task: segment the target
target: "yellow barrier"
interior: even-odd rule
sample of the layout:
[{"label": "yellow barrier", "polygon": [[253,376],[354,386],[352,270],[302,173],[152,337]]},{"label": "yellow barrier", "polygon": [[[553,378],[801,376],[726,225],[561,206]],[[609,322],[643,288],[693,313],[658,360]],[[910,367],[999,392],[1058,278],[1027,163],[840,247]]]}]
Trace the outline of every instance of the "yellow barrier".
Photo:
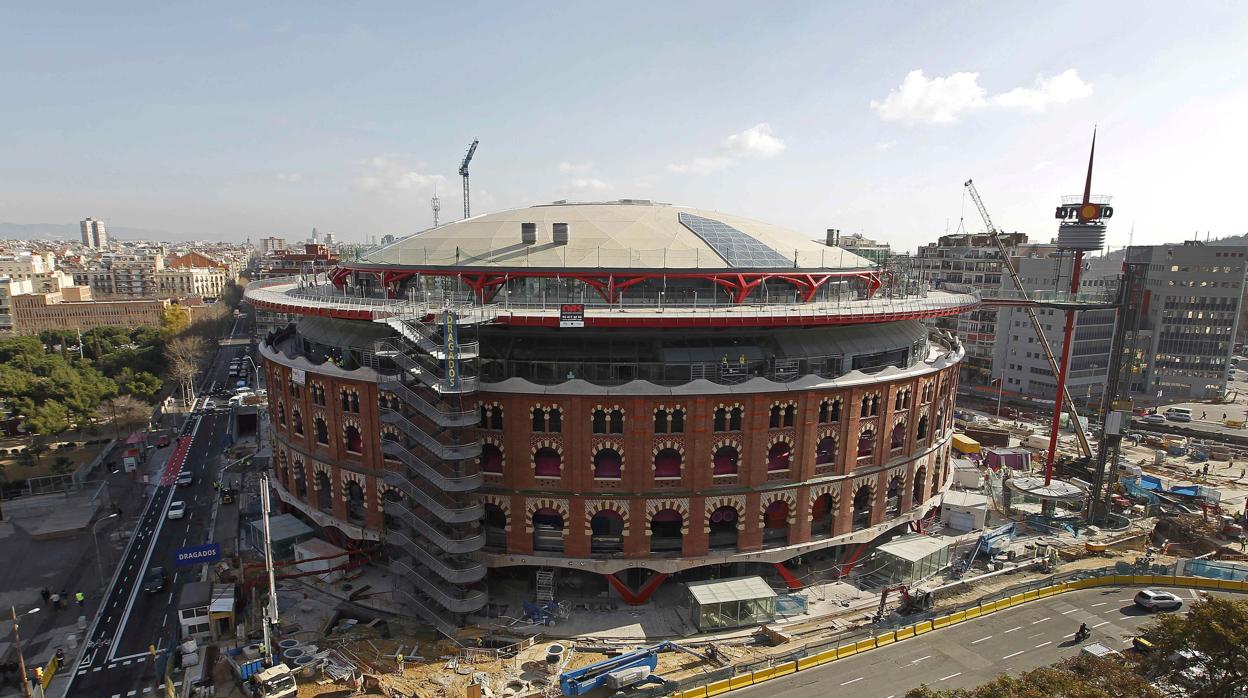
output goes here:
[{"label": "yellow barrier", "polygon": [[854,644],[856,652],[861,652],[875,648],[875,638],[869,638],[867,639],[861,640]]},{"label": "yellow barrier", "polygon": [[751,674],[752,683],[757,684],[770,679],[774,673],[774,669],[770,668],[766,669],[754,670]]},{"label": "yellow barrier", "polygon": [[932,630],[932,623],[929,621],[924,621],[919,623],[914,626],[914,634],[919,635],[928,632]]},{"label": "yellow barrier", "polygon": [[1026,593],[1019,593],[1011,596],[1008,600],[1011,607],[1022,603],[1026,601]]},{"label": "yellow barrier", "polygon": [[880,635],[875,638],[875,646],[879,647],[893,643],[896,638],[894,632],[890,632]]},{"label": "yellow barrier", "polygon": [[772,676],[774,678],[794,673],[797,670],[795,661],[789,661],[774,667],[774,672]]},{"label": "yellow barrier", "polygon": [[732,677],[729,681],[730,690],[734,690],[750,686],[753,682],[751,674],[743,674],[743,675]]},{"label": "yellow barrier", "polygon": [[819,661],[819,655],[812,655],[797,660],[797,671],[803,671],[823,663]]},{"label": "yellow barrier", "polygon": [[837,659],[843,658],[857,654],[856,645],[852,644],[839,647],[836,651],[837,655]]},{"label": "yellow barrier", "polygon": [[721,694],[731,690],[730,684],[730,680],[726,679],[725,680],[717,681],[710,683],[705,686],[707,698]]},{"label": "yellow barrier", "polygon": [[958,611],[949,615],[951,625],[952,624],[956,624],[964,621],[966,617],[966,611]]},{"label": "yellow barrier", "polygon": [[1058,591],[1056,587],[1052,586],[1048,586],[1037,590],[1037,598],[1045,598],[1054,594]]},{"label": "yellow barrier", "polygon": [[682,698],[706,698],[706,687],[702,686],[684,691],[681,694]]},{"label": "yellow barrier", "polygon": [[898,641],[905,639],[910,638],[914,636],[914,630],[913,626],[908,626],[906,627],[895,631],[895,636]]},{"label": "yellow barrier", "polygon": [[947,616],[942,616],[934,618],[930,621],[931,623],[932,629],[940,629],[950,624],[949,617]]},{"label": "yellow barrier", "polygon": [[964,616],[964,620],[970,620],[979,617],[983,612],[982,607],[976,606],[971,608],[970,608],[963,612]]},{"label": "yellow barrier", "polygon": [[1038,591],[1033,590],[1022,593],[1022,602],[1026,602],[1030,601],[1035,600],[1039,597]]},{"label": "yellow barrier", "polygon": [[838,658],[837,649],[833,648],[834,649],[826,650],[816,655],[820,660],[820,664],[834,661]]}]

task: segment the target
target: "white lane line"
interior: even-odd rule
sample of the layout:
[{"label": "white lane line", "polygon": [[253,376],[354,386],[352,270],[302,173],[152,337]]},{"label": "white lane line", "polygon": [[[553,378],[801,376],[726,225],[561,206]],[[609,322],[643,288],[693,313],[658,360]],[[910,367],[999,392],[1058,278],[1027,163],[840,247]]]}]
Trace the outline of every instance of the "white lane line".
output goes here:
[{"label": "white lane line", "polygon": [[1002,657],[1002,660],[1008,659],[1019,655],[1023,653],[1026,650],[1022,650]]},{"label": "white lane line", "polygon": [[928,655],[912,660],[911,664],[914,664],[922,661],[926,659],[931,658],[931,655]]},{"label": "white lane line", "polygon": [[988,636],[984,637],[974,641],[970,644],[974,645],[992,638],[993,634]]},{"label": "white lane line", "polygon": [[1066,615],[1074,612],[1079,610],[1081,609],[1076,608],[1072,608],[1072,609],[1065,611],[1062,612],[1061,615]]},{"label": "white lane line", "polygon": [[1032,622],[1031,624],[1034,625],[1044,622],[1051,619],[1051,617],[1046,617]]},{"label": "white lane line", "polygon": [[1105,605],[1109,602],[1101,602],[1099,603],[1091,604],[1090,608],[1091,607],[1095,608],[1096,607]]},{"label": "white lane line", "polygon": [[1105,621],[1092,626],[1090,627],[1094,629],[1098,628],[1109,623],[1109,621]]},{"label": "white lane line", "polygon": [[1047,641],[1045,642],[1035,646],[1037,649],[1042,648],[1051,644],[1052,644],[1052,641]]},{"label": "white lane line", "polygon": [[120,698],[121,694],[119,693],[115,694],[113,694],[111,698]]},{"label": "white lane line", "polygon": [[137,690],[131,690],[126,694],[129,698],[129,696],[133,696],[137,694]]},{"label": "white lane line", "polygon": [[943,677],[938,680],[943,681],[959,676],[963,672],[957,672],[944,677]]},{"label": "white lane line", "polygon": [[132,660],[128,660],[123,662],[122,661],[122,666],[127,666],[131,664],[132,662]]},{"label": "white lane line", "polygon": [[94,672],[98,672],[102,670],[103,670],[104,667],[100,666],[101,667],[95,667],[91,670]]},{"label": "white lane line", "polygon": [[1005,631],[1003,632],[1007,634],[1021,629],[1022,627],[1023,626],[1018,626],[1013,628],[1012,628]]},{"label": "white lane line", "polygon": [[864,677],[859,677],[842,683],[839,685],[844,686],[863,680]]},{"label": "white lane line", "polygon": [[1200,597],[1196,590],[1193,589],[1189,591],[1189,592],[1193,601],[1199,601]]},{"label": "white lane line", "polygon": [[112,618],[112,616],[111,615],[106,618],[105,623],[107,623],[111,622]]}]

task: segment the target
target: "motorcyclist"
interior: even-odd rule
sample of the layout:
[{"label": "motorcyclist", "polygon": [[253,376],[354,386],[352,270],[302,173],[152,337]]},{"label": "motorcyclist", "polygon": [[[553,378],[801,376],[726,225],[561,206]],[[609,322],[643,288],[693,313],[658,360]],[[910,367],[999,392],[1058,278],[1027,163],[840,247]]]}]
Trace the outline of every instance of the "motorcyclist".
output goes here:
[{"label": "motorcyclist", "polygon": [[1076,637],[1086,637],[1090,634],[1090,630],[1085,622],[1081,624],[1076,634]]}]

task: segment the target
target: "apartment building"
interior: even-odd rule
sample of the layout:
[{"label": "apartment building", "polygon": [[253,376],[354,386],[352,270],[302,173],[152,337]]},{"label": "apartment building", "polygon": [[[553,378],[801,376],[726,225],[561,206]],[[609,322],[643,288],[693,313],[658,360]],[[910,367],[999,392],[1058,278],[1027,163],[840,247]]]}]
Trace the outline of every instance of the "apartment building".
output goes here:
[{"label": "apartment building", "polygon": [[[1225,392],[1229,363],[1239,322],[1248,246],[1208,246],[1194,241],[1181,244],[1131,247],[1124,253],[1086,260],[1081,285],[1085,291],[1114,290],[1124,260],[1145,265],[1145,311],[1135,343],[1141,362],[1128,389],[1132,397],[1145,404],[1217,397]],[[1003,391],[1048,400],[1055,399],[1056,381],[1039,347],[1024,310],[1003,308],[999,314],[998,342],[994,357],[993,377],[1001,377]],[[1068,378],[1069,391],[1074,399],[1098,402],[1106,379],[1115,315],[1113,310],[1078,312]],[[1069,289],[1071,259],[1040,256],[1015,259],[1029,290]],[[1060,351],[1065,315],[1060,311],[1037,311],[1054,351]]]},{"label": "apartment building", "polygon": [[229,280],[227,272],[224,268],[214,267],[180,267],[161,270],[156,274],[158,295],[163,296],[197,296],[207,299],[214,299],[220,297]]},{"label": "apartment building", "polygon": [[[1004,284],[1012,286],[1004,267],[1000,252],[989,234],[964,234],[943,235],[937,241],[920,247],[911,262],[911,270],[914,275],[938,288],[946,284],[969,285],[980,291],[997,291]],[[980,308],[971,312],[930,321],[932,325],[955,333],[968,351],[961,370],[961,380],[965,385],[989,384],[992,374],[994,347],[997,342],[998,311],[994,308]],[[1008,251],[1028,242],[1025,234],[1013,233],[1001,236]]]},{"label": "apartment building", "polygon": [[106,249],[108,246],[108,237],[104,222],[99,220],[88,217],[80,222],[81,241],[83,246],[94,249]]},{"label": "apartment building", "polygon": [[94,301],[90,287],[70,287],[54,293],[29,293],[11,296],[12,320],[12,333],[22,335],[36,335],[47,329],[84,330],[99,326],[111,325],[128,327],[145,326],[159,327],[168,301],[152,299],[110,300]]}]

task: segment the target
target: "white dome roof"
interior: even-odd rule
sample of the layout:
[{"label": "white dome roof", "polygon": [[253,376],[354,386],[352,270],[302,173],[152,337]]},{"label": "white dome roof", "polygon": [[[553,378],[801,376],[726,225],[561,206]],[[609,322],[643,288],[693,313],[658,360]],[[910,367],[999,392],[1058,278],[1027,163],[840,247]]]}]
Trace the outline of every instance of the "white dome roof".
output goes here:
[{"label": "white dome roof", "polygon": [[[361,262],[380,265],[451,266],[513,268],[703,269],[864,269],[876,266],[871,261],[836,247],[828,247],[792,230],[719,212],[634,200],[610,202],[578,203],[561,202],[482,215],[422,231],[366,255]],[[557,223],[568,224],[568,244],[554,244],[552,228]],[[535,244],[522,243],[521,224],[535,223],[537,235]]]}]

